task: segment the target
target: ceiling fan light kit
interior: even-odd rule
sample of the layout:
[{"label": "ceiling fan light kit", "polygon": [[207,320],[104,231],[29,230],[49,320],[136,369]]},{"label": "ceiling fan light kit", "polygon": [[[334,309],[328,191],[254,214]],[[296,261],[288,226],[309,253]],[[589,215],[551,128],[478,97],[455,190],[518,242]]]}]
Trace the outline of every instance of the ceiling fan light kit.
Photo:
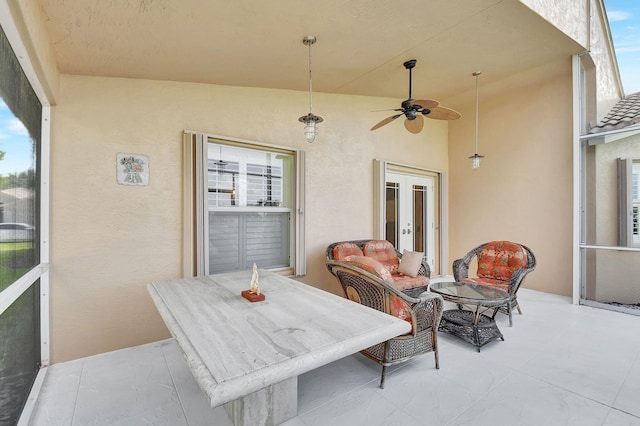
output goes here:
[{"label": "ceiling fan light kit", "polygon": [[480,166],[480,161],[484,156],[478,154],[478,77],[483,72],[477,71],[472,74],[476,80],[476,96],[475,119],[475,154],[469,157],[472,161],[472,167],[475,172]]},{"label": "ceiling fan light kit", "polygon": [[456,111],[446,107],[440,106],[438,101],[434,100],[416,100],[412,98],[412,70],[415,66],[418,60],[412,59],[403,63],[404,67],[409,71],[409,97],[401,103],[401,108],[397,109],[393,109],[390,111],[398,111],[398,113],[386,118],[375,125],[370,129],[373,131],[391,122],[404,115],[406,119],[404,125],[409,132],[416,134],[422,130],[424,125],[424,117],[443,120],[453,120],[461,118],[461,114]]},{"label": "ceiling fan light kit", "polygon": [[314,115],[312,111],[312,80],[311,57],[311,47],[317,40],[315,36],[305,36],[303,39],[303,44],[309,47],[309,113],[299,118],[298,121],[305,123],[304,133],[306,138],[309,143],[312,143],[317,135],[317,124],[323,121],[322,117]]}]

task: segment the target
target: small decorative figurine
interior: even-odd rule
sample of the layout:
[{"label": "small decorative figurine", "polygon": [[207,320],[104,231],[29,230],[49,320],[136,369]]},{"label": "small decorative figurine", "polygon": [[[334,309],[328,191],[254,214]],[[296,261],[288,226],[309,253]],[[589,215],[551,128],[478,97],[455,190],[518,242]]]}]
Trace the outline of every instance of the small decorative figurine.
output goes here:
[{"label": "small decorative figurine", "polygon": [[250,290],[251,293],[256,295],[260,295],[259,280],[259,276],[256,263],[254,263],[253,266],[253,271]]},{"label": "small decorative figurine", "polygon": [[253,267],[253,272],[251,282],[251,286],[249,290],[243,290],[241,293],[242,296],[251,302],[256,302],[265,300],[265,295],[260,293],[259,282],[259,276],[256,264],[254,262]]}]

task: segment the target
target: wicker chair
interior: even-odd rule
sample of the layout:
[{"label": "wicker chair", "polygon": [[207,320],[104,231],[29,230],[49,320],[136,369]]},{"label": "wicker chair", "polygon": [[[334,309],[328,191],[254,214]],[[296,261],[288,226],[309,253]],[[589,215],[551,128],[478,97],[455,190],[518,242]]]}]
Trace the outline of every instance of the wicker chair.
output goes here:
[{"label": "wicker chair", "polygon": [[[384,388],[385,374],[387,366],[406,361],[417,355],[434,351],[436,369],[439,368],[437,337],[437,331],[442,314],[443,300],[439,295],[428,292],[428,280],[430,273],[429,265],[422,261],[417,278],[422,280],[422,286],[399,291],[392,281],[383,279],[377,274],[363,269],[347,257],[335,255],[343,245],[357,245],[360,249],[373,240],[340,241],[329,245],[326,251],[326,266],[331,273],[338,278],[346,298],[386,313],[400,317],[411,323],[413,329],[410,333],[396,337],[363,350],[362,354],[382,365],[380,388]],[[399,261],[402,255],[394,249]]]},{"label": "wicker chair", "polygon": [[[516,294],[527,274],[536,268],[536,258],[530,249],[524,245],[507,241],[492,241],[480,245],[469,252],[462,259],[458,259],[453,262],[453,271],[455,282],[469,282],[497,286],[508,292],[510,296],[509,302],[504,306],[500,308],[500,312],[507,314],[509,318],[509,325],[512,326],[512,311],[516,308],[521,315],[521,309],[518,303]],[[478,265],[477,277],[469,277],[469,267],[472,261],[476,256]]]}]

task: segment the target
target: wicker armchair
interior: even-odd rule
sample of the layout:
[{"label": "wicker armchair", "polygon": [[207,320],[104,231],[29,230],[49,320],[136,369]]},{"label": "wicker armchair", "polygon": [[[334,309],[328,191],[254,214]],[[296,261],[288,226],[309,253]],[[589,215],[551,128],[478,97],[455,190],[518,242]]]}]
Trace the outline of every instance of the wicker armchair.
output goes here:
[{"label": "wicker armchair", "polygon": [[[436,369],[439,368],[437,337],[437,331],[442,314],[443,300],[439,295],[428,292],[430,270],[427,263],[423,262],[413,282],[423,284],[415,287],[398,290],[392,278],[383,279],[376,271],[362,267],[340,248],[348,247],[360,251],[369,243],[383,243],[371,240],[337,242],[329,245],[326,251],[326,267],[339,280],[346,298],[386,313],[402,318],[411,323],[412,329],[410,333],[396,337],[363,350],[362,354],[382,365],[380,388],[384,387],[386,366],[406,361],[417,355],[434,351]],[[391,261],[399,261],[403,255],[393,249],[397,258]],[[396,276],[400,283],[406,277]]]},{"label": "wicker armchair", "polygon": [[[469,252],[462,259],[458,259],[453,262],[453,272],[455,281],[466,282],[497,286],[508,292],[510,296],[509,302],[504,306],[500,308],[500,312],[507,314],[509,318],[509,325],[512,326],[512,311],[516,308],[521,315],[521,309],[518,303],[516,294],[527,274],[536,268],[536,258],[530,249],[524,245],[507,241],[492,241],[480,245]],[[469,277],[469,267],[472,261],[476,256],[478,265],[477,277]]]}]

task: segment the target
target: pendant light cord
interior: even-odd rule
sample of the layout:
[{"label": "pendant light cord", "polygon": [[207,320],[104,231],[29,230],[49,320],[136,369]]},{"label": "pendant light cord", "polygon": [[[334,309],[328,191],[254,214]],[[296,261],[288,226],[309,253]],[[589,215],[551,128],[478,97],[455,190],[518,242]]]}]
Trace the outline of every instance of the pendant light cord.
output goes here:
[{"label": "pendant light cord", "polygon": [[310,114],[312,114],[312,73],[311,52],[311,46],[315,41],[314,39],[313,42],[311,41],[308,42],[309,52],[309,98],[310,110]]},{"label": "pendant light cord", "polygon": [[478,116],[479,118],[478,109],[478,78],[480,74],[481,73],[478,72],[474,73],[476,78],[476,91],[475,122],[475,153],[477,156],[478,152]]}]

